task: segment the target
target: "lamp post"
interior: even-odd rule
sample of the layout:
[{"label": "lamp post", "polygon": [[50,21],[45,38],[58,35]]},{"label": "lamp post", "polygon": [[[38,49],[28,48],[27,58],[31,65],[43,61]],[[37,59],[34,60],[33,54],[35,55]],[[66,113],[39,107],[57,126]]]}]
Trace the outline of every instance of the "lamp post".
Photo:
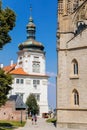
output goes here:
[{"label": "lamp post", "polygon": [[26,110],[26,106],[23,102],[23,101],[22,97],[18,95],[16,101],[16,110],[18,110],[20,114],[19,116],[20,116],[19,118],[21,125],[23,121],[23,119],[24,110]]},{"label": "lamp post", "polygon": [[20,121],[22,125],[22,116],[23,104],[21,104],[21,121]]},{"label": "lamp post", "polygon": [[22,108],[21,110],[21,125],[22,123]]}]

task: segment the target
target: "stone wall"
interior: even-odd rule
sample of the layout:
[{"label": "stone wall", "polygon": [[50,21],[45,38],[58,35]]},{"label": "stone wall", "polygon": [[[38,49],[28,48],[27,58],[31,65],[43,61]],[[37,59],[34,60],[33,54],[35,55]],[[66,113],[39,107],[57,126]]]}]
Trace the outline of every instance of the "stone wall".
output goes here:
[{"label": "stone wall", "polygon": [[[13,121],[11,120],[16,121],[21,121],[21,114],[22,114],[22,120],[25,121],[26,119],[26,111],[24,110],[20,111],[22,110],[15,110],[15,102],[13,101],[7,101],[5,105],[0,108],[0,120],[9,120]],[[22,112],[22,113],[21,113],[21,112]]]}]

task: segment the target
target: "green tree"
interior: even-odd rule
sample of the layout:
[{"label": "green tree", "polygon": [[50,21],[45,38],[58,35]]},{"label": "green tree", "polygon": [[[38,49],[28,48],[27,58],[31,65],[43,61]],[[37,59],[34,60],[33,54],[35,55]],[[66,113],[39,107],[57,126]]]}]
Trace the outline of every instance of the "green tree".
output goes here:
[{"label": "green tree", "polygon": [[7,96],[9,92],[9,90],[13,89],[9,86],[12,84],[12,78],[10,74],[5,74],[5,73],[1,68],[0,71],[0,106],[5,104],[5,103],[7,100]]},{"label": "green tree", "polygon": [[39,110],[39,105],[38,105],[35,97],[34,94],[30,94],[27,99],[26,104],[28,107],[28,113],[32,112],[30,113],[33,115],[38,114]]},{"label": "green tree", "polygon": [[4,45],[11,41],[11,36],[9,35],[9,31],[11,31],[15,25],[16,17],[15,12],[14,14],[14,10],[13,12],[10,8],[7,7],[6,9],[2,9],[2,4],[1,0],[0,1],[0,48],[2,49]]}]

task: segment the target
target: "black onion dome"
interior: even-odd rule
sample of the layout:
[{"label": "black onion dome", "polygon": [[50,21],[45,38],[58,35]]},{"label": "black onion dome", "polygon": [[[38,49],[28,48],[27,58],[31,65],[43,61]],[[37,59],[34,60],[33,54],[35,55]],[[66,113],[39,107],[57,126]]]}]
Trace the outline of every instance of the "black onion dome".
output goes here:
[{"label": "black onion dome", "polygon": [[43,47],[42,43],[35,41],[37,40],[32,39],[28,39],[28,40],[19,45],[19,50],[28,49],[28,50],[31,49],[38,49],[43,51],[44,49],[44,45]]},{"label": "black onion dome", "polygon": [[39,42],[35,40],[35,37],[36,27],[33,21],[33,19],[30,15],[29,22],[26,27],[27,31],[27,40],[21,44],[20,43],[18,47],[20,51],[21,50],[27,49],[27,50],[31,49],[35,49],[43,51],[44,50],[44,46]]}]

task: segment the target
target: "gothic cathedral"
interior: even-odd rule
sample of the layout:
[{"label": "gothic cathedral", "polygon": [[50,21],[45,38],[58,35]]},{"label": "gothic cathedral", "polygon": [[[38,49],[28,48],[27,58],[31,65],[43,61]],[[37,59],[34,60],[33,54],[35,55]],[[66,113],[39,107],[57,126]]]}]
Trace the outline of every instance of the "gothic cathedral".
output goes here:
[{"label": "gothic cathedral", "polygon": [[57,36],[57,45],[58,65],[57,84],[57,126],[63,127],[74,128],[82,128],[86,127],[87,129],[87,0],[58,0],[58,20]]}]

